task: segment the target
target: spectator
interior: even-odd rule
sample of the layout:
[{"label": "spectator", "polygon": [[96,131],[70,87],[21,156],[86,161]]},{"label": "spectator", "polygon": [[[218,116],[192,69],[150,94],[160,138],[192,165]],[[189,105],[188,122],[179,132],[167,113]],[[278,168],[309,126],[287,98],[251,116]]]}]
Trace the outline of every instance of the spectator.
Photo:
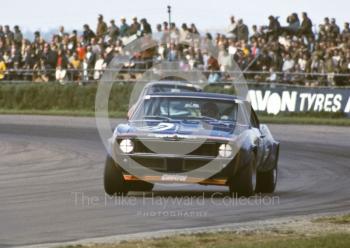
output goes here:
[{"label": "spectator", "polygon": [[242,19],[239,19],[237,24],[236,31],[236,36],[238,40],[242,40],[246,42],[248,41],[249,33],[249,31],[247,25],[244,24]]},{"label": "spectator", "polygon": [[312,27],[313,25],[311,20],[308,16],[306,12],[303,12],[302,15],[302,21],[301,26],[298,33],[300,37],[306,37],[309,43],[314,39],[314,35],[312,31]]},{"label": "spectator", "polygon": [[161,24],[157,24],[156,28],[157,32],[162,32],[162,25]]},{"label": "spectator", "polygon": [[88,24],[86,24],[82,27],[84,28],[83,35],[83,40],[84,44],[89,44],[90,40],[96,36],[95,34],[90,28]]},{"label": "spectator", "polygon": [[81,43],[78,43],[76,51],[78,58],[81,62],[83,61],[86,55],[86,51],[85,46],[82,46]]},{"label": "spectator", "polygon": [[278,20],[278,18],[276,18],[273,16],[269,16],[269,24],[267,33],[268,35],[268,39],[271,40],[276,40],[278,37],[280,33],[281,26]]},{"label": "spectator", "polygon": [[217,70],[216,72],[213,68],[212,70],[211,68],[210,73],[208,77],[208,83],[211,84],[218,83],[220,80],[220,75]]},{"label": "spectator", "polygon": [[207,61],[207,70],[214,71],[218,71],[220,70],[220,66],[217,59],[215,58],[213,57],[215,56],[210,55]]},{"label": "spectator", "polygon": [[100,14],[98,18],[98,22],[96,32],[97,37],[102,38],[106,35],[108,30],[107,25],[104,21],[103,17],[104,16]]},{"label": "spectator", "polygon": [[4,26],[0,25],[0,40],[3,40],[5,36],[4,29],[3,31],[3,27]]},{"label": "spectator", "polygon": [[126,22],[126,18],[124,17],[121,18],[120,34],[121,37],[125,37],[128,36],[129,30],[129,26]]},{"label": "spectator", "polygon": [[147,35],[152,34],[152,30],[151,26],[144,17],[142,20],[141,18],[141,22],[140,20],[142,27],[142,36],[145,35]]},{"label": "spectator", "polygon": [[347,21],[344,25],[344,28],[341,34],[342,38],[345,39],[349,39],[350,37],[350,26],[348,22]]},{"label": "spectator", "polygon": [[66,79],[67,73],[67,71],[68,61],[63,51],[59,49],[58,54],[57,64],[55,76],[56,80],[57,81],[63,84]]},{"label": "spectator", "polygon": [[236,17],[232,16],[230,18],[230,23],[228,27],[228,33],[232,35],[234,36],[232,37],[236,37],[236,32],[237,24],[235,20],[235,18]]},{"label": "spectator", "polygon": [[128,34],[129,32],[129,36],[138,35],[140,31],[141,27],[141,25],[138,21],[137,17],[134,17],[132,18],[133,22],[130,26],[129,30]]},{"label": "spectator", "polygon": [[195,35],[199,35],[199,33],[195,24],[193,23],[192,23],[189,31],[190,31],[191,34]]},{"label": "spectator", "polygon": [[14,39],[14,33],[13,33],[8,25],[5,25],[5,28],[4,33],[5,37],[8,41],[10,44]]},{"label": "spectator", "polygon": [[190,38],[190,31],[186,23],[183,23],[180,30],[179,31],[179,38],[180,42],[185,42],[189,40]]},{"label": "spectator", "polygon": [[0,56],[0,81],[5,79],[6,73],[7,67],[6,69],[6,64],[2,56]]},{"label": "spectator", "polygon": [[49,80],[47,69],[45,65],[45,63],[43,59],[42,58],[37,61],[38,62],[34,65],[33,70],[33,82],[48,82]]},{"label": "spectator", "polygon": [[179,42],[180,33],[178,29],[177,28],[175,23],[171,23],[170,25],[169,34],[170,41],[171,43],[178,44]]},{"label": "spectator", "polygon": [[278,76],[276,72],[274,67],[271,67],[269,73],[270,71],[270,75],[266,78],[266,81],[271,82],[276,82],[278,80]]},{"label": "spectator", "polygon": [[65,31],[65,30],[64,26],[60,26],[59,29],[58,36],[60,37],[60,41],[62,41],[62,40],[67,34]]},{"label": "spectator", "polygon": [[111,42],[115,42],[117,39],[120,33],[120,31],[117,25],[116,25],[114,20],[111,20],[110,22],[110,26],[108,28],[108,34],[110,38]]},{"label": "spectator", "polygon": [[285,72],[291,72],[293,70],[295,63],[295,62],[291,57],[289,53],[286,53],[284,57],[283,62],[282,71]]},{"label": "spectator", "polygon": [[331,26],[332,38],[336,38],[340,33],[340,29],[336,22],[336,20],[337,19],[333,18],[331,20]]},{"label": "spectator", "polygon": [[178,52],[174,43],[171,43],[170,46],[167,57],[168,62],[169,61],[174,61],[178,59]]},{"label": "spectator", "polygon": [[23,41],[23,36],[21,30],[20,32],[19,26],[16,25],[14,28],[14,32],[13,37],[15,43],[17,47],[20,47],[21,45],[22,39]]},{"label": "spectator", "polygon": [[42,39],[41,40],[41,35],[39,31],[35,31],[37,32],[34,32],[34,43],[40,44],[38,43],[40,43]]},{"label": "spectator", "polygon": [[257,25],[253,25],[252,28],[252,35],[250,39],[252,39],[250,40],[256,39],[260,37],[261,37],[261,35],[260,31],[258,31]]},{"label": "spectator", "polygon": [[78,54],[75,52],[69,59],[70,76],[71,80],[76,81],[80,80],[80,76],[81,62],[79,58],[78,59]]},{"label": "spectator", "polygon": [[294,13],[289,16],[288,16],[287,20],[288,26],[284,29],[289,35],[293,35],[297,34],[297,33],[300,28],[300,21],[297,14],[295,13]]},{"label": "spectator", "polygon": [[106,67],[106,63],[105,63],[103,55],[99,55],[96,61],[94,68],[94,77],[92,77],[96,80],[99,80],[101,77],[103,71]]}]

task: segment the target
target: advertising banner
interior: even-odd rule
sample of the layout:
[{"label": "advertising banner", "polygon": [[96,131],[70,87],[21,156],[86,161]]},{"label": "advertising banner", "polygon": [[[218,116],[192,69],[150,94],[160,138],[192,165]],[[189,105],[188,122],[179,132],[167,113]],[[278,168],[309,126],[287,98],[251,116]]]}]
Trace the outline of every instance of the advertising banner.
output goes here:
[{"label": "advertising banner", "polygon": [[260,85],[254,85],[250,87],[249,94],[253,108],[257,111],[275,115],[282,113],[325,112],[330,112],[334,113],[338,112],[342,112],[350,117],[350,88],[322,87],[316,87],[288,86],[284,85],[262,84]]}]

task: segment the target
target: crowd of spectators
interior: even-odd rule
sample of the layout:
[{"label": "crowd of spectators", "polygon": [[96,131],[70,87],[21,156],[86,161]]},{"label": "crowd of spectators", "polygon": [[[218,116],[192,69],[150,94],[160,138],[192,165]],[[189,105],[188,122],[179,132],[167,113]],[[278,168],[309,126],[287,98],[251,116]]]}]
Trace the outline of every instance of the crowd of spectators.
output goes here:
[{"label": "crowd of spectators", "polygon": [[[213,83],[226,80],[230,75],[226,73],[235,63],[243,70],[247,78],[256,81],[265,81],[315,85],[346,85],[350,84],[350,46],[350,25],[346,22],[341,30],[335,19],[325,18],[323,23],[316,28],[306,13],[302,13],[300,20],[298,14],[294,13],[287,17],[288,26],[282,26],[278,17],[268,16],[268,25],[262,26],[252,25],[251,32],[242,19],[237,19],[232,16],[226,32],[218,33],[214,36],[210,33],[206,33],[203,40],[208,44],[215,45],[220,49],[217,57],[211,54],[209,49],[202,48],[197,39],[199,32],[195,24],[189,25],[185,23],[178,27],[175,23],[165,22],[156,26],[152,36],[152,28],[145,18],[139,20],[135,16],[130,23],[123,16],[117,24],[114,19],[107,24],[102,15],[99,15],[96,30],[92,30],[88,24],[84,24],[82,33],[75,30],[68,33],[62,25],[50,40],[45,40],[39,32],[35,32],[33,40],[26,39],[17,25],[12,30],[8,25],[0,27],[0,80],[13,81],[21,80],[39,82],[57,81],[61,83],[70,82],[89,82],[99,80],[103,71],[116,54],[122,53],[125,45],[142,36],[149,36],[162,42],[154,49],[145,53],[135,55],[133,62],[125,65],[124,71],[132,77],[139,72],[150,67],[155,61],[181,61],[182,65],[191,68],[199,68],[207,72],[209,82]],[[184,44],[184,40],[191,41]]]}]

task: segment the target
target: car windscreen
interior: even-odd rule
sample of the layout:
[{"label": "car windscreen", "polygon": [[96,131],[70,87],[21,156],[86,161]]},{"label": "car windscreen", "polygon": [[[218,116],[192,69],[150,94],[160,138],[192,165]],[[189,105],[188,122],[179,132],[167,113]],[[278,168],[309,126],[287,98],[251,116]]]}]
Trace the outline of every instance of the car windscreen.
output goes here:
[{"label": "car windscreen", "polygon": [[159,118],[182,119],[202,119],[226,121],[236,121],[237,117],[237,104],[233,101],[202,98],[176,97],[146,97],[133,118],[139,120],[147,118]]}]

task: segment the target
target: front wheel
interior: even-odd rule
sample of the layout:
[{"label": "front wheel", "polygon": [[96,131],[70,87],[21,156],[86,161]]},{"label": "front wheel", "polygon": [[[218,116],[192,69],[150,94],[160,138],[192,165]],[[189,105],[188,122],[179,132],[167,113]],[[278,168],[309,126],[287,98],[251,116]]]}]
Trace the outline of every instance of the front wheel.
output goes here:
[{"label": "front wheel", "polygon": [[259,193],[273,193],[275,190],[277,182],[277,177],[278,173],[277,166],[274,167],[274,168],[266,172],[257,172],[257,185],[256,192]]},{"label": "front wheel", "polygon": [[254,195],[255,190],[256,174],[256,160],[255,153],[252,152],[249,156],[250,156],[250,160],[249,163],[240,168],[236,174],[230,179],[228,183],[229,185],[230,194],[234,196],[243,196],[248,197]]},{"label": "front wheel", "polygon": [[105,163],[104,180],[104,188],[106,193],[111,196],[116,195],[122,195],[127,194],[128,190],[127,185],[124,179],[121,169],[114,161],[112,157],[108,156]]}]

